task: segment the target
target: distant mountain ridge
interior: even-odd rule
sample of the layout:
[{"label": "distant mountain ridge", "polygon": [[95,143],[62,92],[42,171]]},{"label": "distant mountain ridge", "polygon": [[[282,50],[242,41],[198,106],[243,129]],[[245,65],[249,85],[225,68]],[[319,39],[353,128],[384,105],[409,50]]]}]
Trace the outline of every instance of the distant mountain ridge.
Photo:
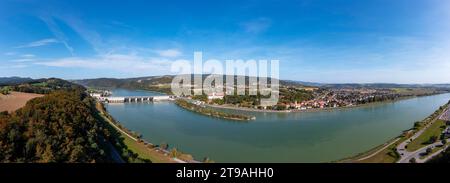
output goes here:
[{"label": "distant mountain ridge", "polygon": [[[131,88],[138,85],[140,86],[153,85],[159,85],[170,84],[175,75],[164,75],[162,76],[150,76],[146,77],[124,78],[120,79],[116,78],[101,78],[89,79],[73,80],[73,82],[86,86],[91,87],[120,88],[118,87]],[[335,88],[410,88],[431,87],[446,88],[450,88],[450,84],[407,84],[385,83],[325,83],[309,82],[289,80],[280,80],[280,85],[285,86],[292,86],[297,87],[301,86],[312,87]],[[209,75],[202,75],[203,79]],[[247,82],[249,77],[245,76]]]},{"label": "distant mountain ridge", "polygon": [[[103,87],[107,88],[111,87],[113,88],[124,87],[126,88],[134,85],[165,85],[170,84],[175,76],[173,75],[165,75],[161,76],[150,76],[146,77],[126,78],[121,79],[113,78],[101,78],[91,79],[73,80],[75,83],[90,87]],[[280,85],[300,86],[304,86],[303,84],[289,81],[285,80],[280,80]],[[248,82],[251,77],[245,75],[245,81]],[[208,75],[201,75],[204,80]],[[269,78],[268,83],[271,83],[271,80]],[[223,80],[226,81],[225,74]],[[198,75],[191,75],[194,76],[200,76]],[[237,77],[235,75],[235,80]]]},{"label": "distant mountain ridge", "polygon": [[32,78],[28,78],[27,76],[27,78],[19,77],[13,76],[15,77],[0,77],[0,86],[3,85],[8,85],[19,84],[21,83],[33,81],[33,79]]},{"label": "distant mountain ridge", "polygon": [[76,83],[61,79],[57,78],[45,78],[35,79],[29,78],[11,77],[6,78],[2,78],[3,83],[0,83],[0,87],[7,86],[14,91],[24,92],[28,93],[32,93],[47,94],[53,91],[60,90],[79,90],[84,91],[85,89],[84,87]]},{"label": "distant mountain ridge", "polygon": [[334,88],[412,88],[429,87],[446,88],[450,88],[450,84],[407,84],[387,83],[324,83],[310,82],[298,81],[288,80],[284,80],[285,83],[292,83],[299,84],[307,86],[323,87]]}]

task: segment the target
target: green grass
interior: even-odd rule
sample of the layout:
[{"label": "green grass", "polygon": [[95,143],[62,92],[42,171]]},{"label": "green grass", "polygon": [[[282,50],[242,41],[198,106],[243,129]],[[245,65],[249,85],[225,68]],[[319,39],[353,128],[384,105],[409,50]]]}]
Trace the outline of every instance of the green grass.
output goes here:
[{"label": "green grass", "polygon": [[398,160],[399,156],[397,154],[394,150],[394,148],[399,144],[395,143],[390,146],[382,151],[381,151],[375,155],[367,159],[365,159],[361,161],[357,161],[357,162],[362,163],[394,163]]},{"label": "green grass", "polygon": [[409,151],[414,151],[419,149],[427,145],[426,143],[427,143],[430,138],[430,137],[434,136],[438,137],[437,141],[439,141],[439,138],[442,132],[443,128],[440,127],[445,126],[445,122],[441,120],[436,120],[433,124],[424,131],[419,137],[415,139],[410,143],[408,144],[407,149]]},{"label": "green grass", "polygon": [[[399,159],[399,155],[395,152],[394,148],[399,144],[409,138],[411,134],[406,136],[402,136],[400,140],[383,150],[379,152],[375,155],[369,158],[360,161],[361,158],[366,157],[383,148],[386,145],[381,145],[371,149],[363,153],[361,153],[355,156],[338,161],[336,162],[342,162],[346,163],[350,162],[357,163],[394,163]],[[425,146],[424,142],[427,142],[432,135],[438,137],[437,142],[441,140],[439,138],[443,129],[444,128],[440,128],[445,125],[445,121],[437,120],[420,136],[407,146],[407,151],[413,151]],[[444,105],[432,114],[422,121],[420,122],[421,126],[414,130],[416,132],[425,127],[423,126],[430,122],[434,119],[441,113],[443,109],[449,105]],[[432,150],[435,152],[441,148],[436,148]],[[398,89],[398,92],[402,92],[403,89]],[[389,144],[393,139],[386,143],[384,144]]]},{"label": "green grass", "polygon": [[43,87],[47,87],[48,85],[48,83],[46,82],[42,82],[40,83],[36,83],[32,84],[32,86]]},{"label": "green grass", "polygon": [[166,160],[166,158],[163,159],[162,155],[154,154],[158,152],[155,152],[151,151],[143,144],[137,142],[125,135],[121,134],[121,137],[124,138],[124,144],[132,151],[138,154],[140,158],[147,159],[154,163],[165,163],[170,162]]},{"label": "green grass", "polygon": [[362,160],[358,160],[360,159],[371,155],[386,146],[386,144],[390,144],[392,142],[397,138],[391,140],[382,145],[380,145],[365,152],[349,158],[337,162],[350,163],[392,163],[396,162],[399,158],[398,154],[395,152],[394,148],[400,143],[406,139],[406,137],[400,137],[401,139],[394,143],[389,146],[388,147],[369,158]]},{"label": "green grass", "polygon": [[173,162],[170,157],[168,157],[158,152],[154,149],[149,148],[144,144],[136,141],[124,134],[118,131],[111,123],[113,123],[99,110],[99,114],[107,124],[110,129],[119,132],[115,134],[120,134],[119,139],[123,139],[123,144],[125,144],[129,150],[133,151],[134,153],[138,154],[139,157],[143,159],[147,159],[154,163],[168,163]]}]

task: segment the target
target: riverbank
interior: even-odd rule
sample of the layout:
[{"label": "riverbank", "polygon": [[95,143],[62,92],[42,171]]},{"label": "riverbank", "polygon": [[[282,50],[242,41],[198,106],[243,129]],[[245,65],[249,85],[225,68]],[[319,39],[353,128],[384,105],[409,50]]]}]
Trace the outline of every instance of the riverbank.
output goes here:
[{"label": "riverbank", "polygon": [[144,159],[149,160],[154,163],[200,163],[194,160],[191,155],[179,152],[175,148],[169,151],[151,143],[141,139],[138,135],[132,133],[125,129],[117,122],[112,122],[115,121],[108,113],[100,102],[97,102],[96,107],[99,114],[108,125],[113,129],[119,132],[120,135],[116,138],[122,139],[122,143],[130,150],[138,155],[138,157]]},{"label": "riverbank", "polygon": [[436,136],[440,135],[442,130],[441,127],[445,123],[438,123],[435,121],[439,121],[439,118],[442,114],[448,107],[450,102],[445,104],[438,109],[420,122],[416,122],[414,126],[410,129],[406,130],[399,136],[381,145],[371,149],[365,152],[357,154],[357,155],[337,161],[335,162],[350,163],[394,163],[400,161],[404,158],[405,154],[410,154],[414,152],[418,149],[423,148],[427,145],[426,141],[430,138],[429,137],[434,135]]},{"label": "riverbank", "polygon": [[400,136],[390,140],[383,144],[377,146],[371,149],[353,156],[339,160],[335,161],[332,162],[336,163],[394,163],[398,160],[399,156],[396,152],[395,147],[400,143],[398,142],[404,141],[404,137]]},{"label": "riverbank", "polygon": [[256,118],[257,117],[247,115],[235,114],[227,113],[219,111],[214,110],[206,107],[197,105],[189,102],[184,99],[177,99],[175,103],[178,106],[187,110],[204,115],[219,118],[230,120],[241,121],[246,121],[255,120]]}]

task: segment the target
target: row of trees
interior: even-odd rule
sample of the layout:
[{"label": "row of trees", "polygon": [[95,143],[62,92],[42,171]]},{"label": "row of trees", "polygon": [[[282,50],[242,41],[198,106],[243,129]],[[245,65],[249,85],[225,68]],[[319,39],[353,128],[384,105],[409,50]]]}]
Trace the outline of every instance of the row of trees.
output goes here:
[{"label": "row of trees", "polygon": [[236,120],[250,120],[254,119],[254,116],[245,115],[241,114],[228,113],[212,109],[212,108],[205,107],[196,105],[191,103],[187,101],[182,99],[178,99],[177,101],[176,99],[176,104],[181,107],[189,110],[195,112],[205,115],[214,117],[227,119]]},{"label": "row of trees", "polygon": [[302,89],[292,88],[280,88],[280,103],[292,103],[296,101],[299,102],[301,102],[313,99],[314,97],[313,92],[311,91],[307,91]]}]

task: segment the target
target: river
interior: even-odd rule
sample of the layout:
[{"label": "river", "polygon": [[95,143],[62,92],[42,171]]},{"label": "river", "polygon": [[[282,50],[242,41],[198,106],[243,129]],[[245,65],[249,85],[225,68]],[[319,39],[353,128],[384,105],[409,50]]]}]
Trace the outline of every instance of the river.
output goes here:
[{"label": "river", "polygon": [[[438,95],[414,98],[393,102],[370,105],[362,107],[316,112],[284,113],[239,112],[256,116],[256,120],[248,122],[238,122],[208,117],[182,109],[171,102],[108,104],[107,109],[111,115],[129,129],[141,133],[146,140],[156,144],[164,142],[184,152],[191,154],[198,160],[208,157],[217,162],[326,162],[345,158],[363,152],[383,143],[388,140],[397,136],[404,130],[411,128],[415,121],[419,121],[427,117],[439,107],[449,101],[450,93]],[[162,95],[159,93],[147,91],[118,89],[113,91],[113,96],[129,96]]]}]

